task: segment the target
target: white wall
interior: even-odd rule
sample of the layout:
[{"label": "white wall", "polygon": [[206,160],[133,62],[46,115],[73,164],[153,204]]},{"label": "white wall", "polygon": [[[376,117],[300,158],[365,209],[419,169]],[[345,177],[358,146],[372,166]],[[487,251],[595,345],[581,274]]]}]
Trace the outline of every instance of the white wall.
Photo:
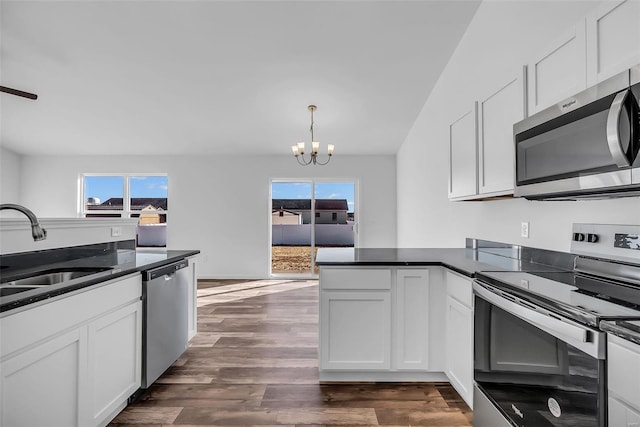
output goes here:
[{"label": "white wall", "polygon": [[20,175],[22,158],[23,157],[13,151],[0,146],[0,203],[20,203]]},{"label": "white wall", "polygon": [[359,245],[363,247],[387,247],[396,245],[396,165],[394,156],[335,156],[328,166],[298,166],[292,156],[280,156],[238,157],[202,156],[106,156],[82,157],[23,156],[22,168],[21,202],[42,217],[76,217],[79,173],[169,173],[168,248],[173,249],[198,249],[202,251],[199,269],[199,277],[266,278],[269,271],[269,256],[270,178],[327,178],[356,179],[359,183]]},{"label": "white wall", "polygon": [[[513,1],[483,1],[467,31],[432,92],[397,156],[398,184],[398,246],[403,247],[462,247],[466,236],[563,251],[569,251],[571,225],[573,222],[640,223],[640,198],[600,201],[554,202],[535,202],[517,199],[483,202],[449,202],[447,196],[448,158],[448,125],[461,115],[473,101],[487,96],[490,90],[510,76],[514,76],[529,59],[549,43],[560,36],[564,29],[585,15],[599,3],[592,1],[571,2]],[[520,225],[522,221],[530,221],[530,239],[520,238]]]}]

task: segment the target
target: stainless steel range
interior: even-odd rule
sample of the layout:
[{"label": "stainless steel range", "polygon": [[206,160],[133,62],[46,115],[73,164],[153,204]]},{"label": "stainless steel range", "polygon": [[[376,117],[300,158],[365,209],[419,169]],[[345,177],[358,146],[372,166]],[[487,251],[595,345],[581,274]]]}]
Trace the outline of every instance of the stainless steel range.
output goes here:
[{"label": "stainless steel range", "polygon": [[524,426],[560,426],[603,427],[607,425],[606,366],[606,334],[598,328],[601,320],[640,319],[640,226],[574,224],[572,237],[571,252],[576,255],[573,271],[564,271],[550,267],[548,272],[486,272],[478,274],[474,286],[475,302],[474,427]]}]

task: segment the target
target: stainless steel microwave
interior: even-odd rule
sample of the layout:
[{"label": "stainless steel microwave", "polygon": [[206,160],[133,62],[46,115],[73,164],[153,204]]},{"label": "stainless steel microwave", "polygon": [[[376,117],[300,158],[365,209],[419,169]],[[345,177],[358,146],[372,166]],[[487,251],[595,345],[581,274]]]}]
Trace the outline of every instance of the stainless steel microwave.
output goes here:
[{"label": "stainless steel microwave", "polygon": [[640,66],[637,66],[533,115],[514,125],[515,161],[515,194],[529,199],[548,199],[567,200],[632,196],[640,196]]}]

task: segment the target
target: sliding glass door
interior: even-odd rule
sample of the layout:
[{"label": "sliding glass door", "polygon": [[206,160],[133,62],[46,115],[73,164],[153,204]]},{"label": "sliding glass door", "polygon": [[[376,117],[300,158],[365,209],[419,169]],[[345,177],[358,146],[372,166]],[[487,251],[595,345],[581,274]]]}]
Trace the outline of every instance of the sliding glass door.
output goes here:
[{"label": "sliding glass door", "polygon": [[310,277],[317,275],[318,271],[314,266],[317,249],[321,247],[355,247],[356,187],[353,181],[285,180],[273,180],[271,184],[271,275],[276,276],[287,276]]}]

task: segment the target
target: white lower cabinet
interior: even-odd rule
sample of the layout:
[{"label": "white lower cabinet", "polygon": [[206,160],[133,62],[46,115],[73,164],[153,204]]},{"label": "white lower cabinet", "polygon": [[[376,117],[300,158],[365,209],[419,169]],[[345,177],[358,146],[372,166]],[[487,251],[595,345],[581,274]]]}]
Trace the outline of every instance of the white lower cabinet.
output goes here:
[{"label": "white lower cabinet", "polygon": [[188,269],[187,274],[189,275],[188,288],[188,340],[191,340],[197,333],[197,264],[198,266],[197,256],[187,258],[188,264]]},{"label": "white lower cabinet", "polygon": [[323,291],[321,295],[321,369],[372,370],[390,370],[391,304],[391,298],[390,291],[360,291],[354,292],[332,291]]},{"label": "white lower cabinet", "polygon": [[429,366],[428,354],[429,334],[429,269],[398,269],[396,273],[396,284],[394,288],[394,313],[393,317],[394,327],[394,338],[393,347],[395,351],[393,359],[394,368],[400,370],[427,370]]},{"label": "white lower cabinet", "polygon": [[114,411],[118,411],[123,403],[140,387],[142,343],[141,336],[142,315],[141,302],[137,301],[112,313],[101,317],[88,325],[89,377],[89,385],[92,389],[91,416],[93,425],[101,425]]},{"label": "white lower cabinet", "polygon": [[636,427],[640,426],[640,412],[632,409],[617,399],[609,396],[608,401],[608,425],[611,427]]},{"label": "white lower cabinet", "polygon": [[0,320],[2,336],[0,367],[1,381],[0,404],[0,425],[8,427],[54,426],[104,426],[126,405],[128,397],[140,386],[142,329],[141,276],[137,273],[73,295],[7,315]]},{"label": "white lower cabinet", "polygon": [[608,333],[607,346],[607,383],[609,396],[608,401],[609,405],[608,414],[610,427],[640,427],[640,345],[631,342]]},{"label": "white lower cabinet", "polygon": [[[404,268],[330,268],[322,267],[320,273],[320,369],[327,371],[366,371],[392,373],[403,371],[401,375],[427,371],[429,367],[429,312],[430,294],[429,269]],[[404,380],[411,377],[401,377],[385,376],[389,380]]]},{"label": "white lower cabinet", "polygon": [[448,270],[445,274],[447,286],[446,321],[446,373],[452,385],[472,409],[473,403],[473,319],[472,296],[472,283],[471,279],[463,277]]},{"label": "white lower cabinet", "polygon": [[86,359],[87,349],[86,330],[76,329],[16,355],[1,363],[2,383],[2,426],[13,427],[49,426],[54,427],[81,426],[86,416],[82,410],[87,407],[87,396],[80,391],[87,388],[87,380],[86,366],[79,362]]}]

